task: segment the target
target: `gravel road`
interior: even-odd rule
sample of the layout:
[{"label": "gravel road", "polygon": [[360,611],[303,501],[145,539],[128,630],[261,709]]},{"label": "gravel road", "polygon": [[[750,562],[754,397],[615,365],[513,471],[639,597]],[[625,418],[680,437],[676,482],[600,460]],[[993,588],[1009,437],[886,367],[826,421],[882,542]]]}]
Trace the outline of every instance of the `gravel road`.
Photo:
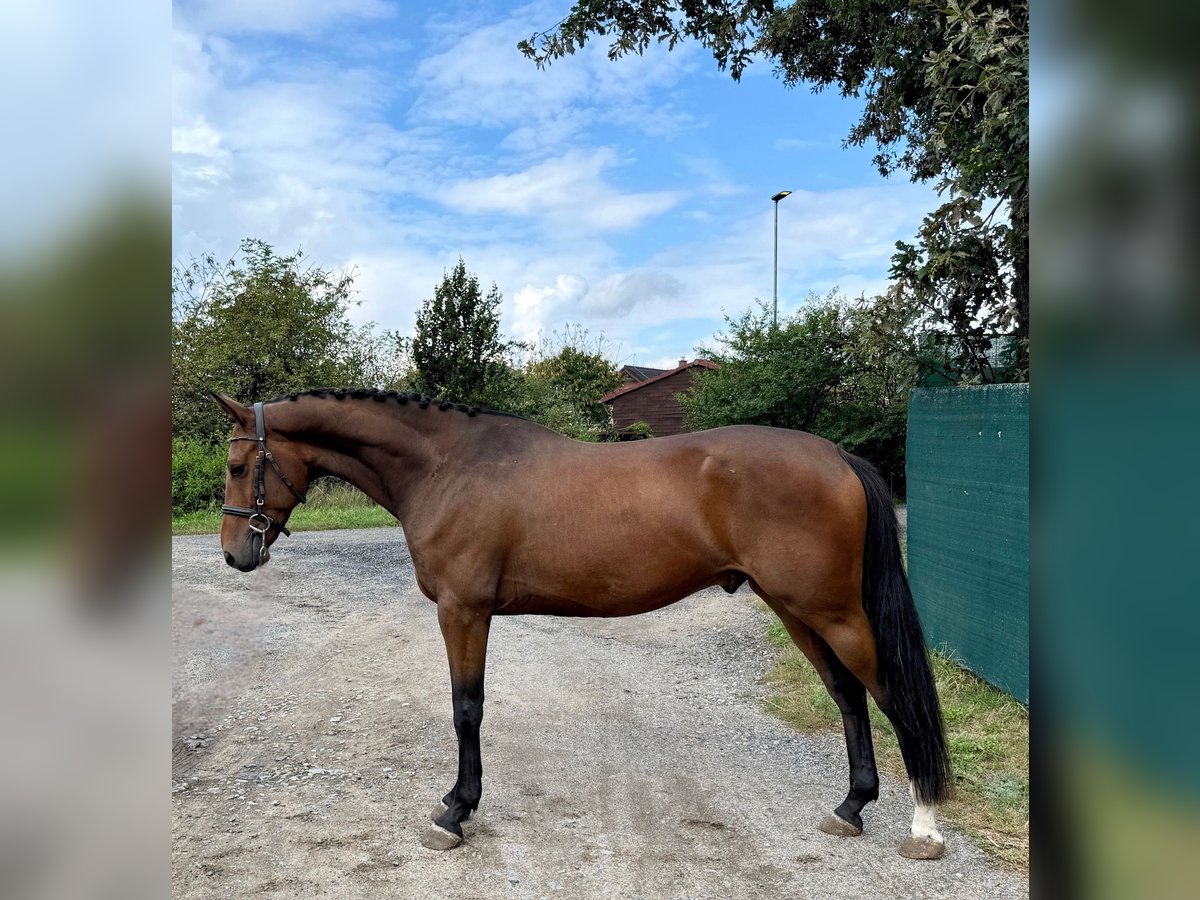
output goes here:
[{"label": "gravel road", "polygon": [[745,591],[732,597],[715,588],[653,614],[626,619],[497,618],[492,627],[483,736],[484,796],[477,813],[464,826],[466,844],[443,854],[420,846],[430,810],[452,782],[457,765],[446,664],[433,605],[419,594],[400,529],[300,533],[277,543],[269,566],[245,576],[223,564],[215,535],[173,540],[174,613],[173,895],[178,898],[691,898],[1027,897],[1027,881],[994,868],[964,837],[943,826],[948,853],[938,862],[908,862],[895,853],[912,816],[906,786],[885,775],[879,803],[867,809],[867,834],[842,840],[818,832],[817,823],[844,796],[847,763],[840,735],[801,736],[762,711],[760,681],[775,653],[762,641],[763,616]]}]

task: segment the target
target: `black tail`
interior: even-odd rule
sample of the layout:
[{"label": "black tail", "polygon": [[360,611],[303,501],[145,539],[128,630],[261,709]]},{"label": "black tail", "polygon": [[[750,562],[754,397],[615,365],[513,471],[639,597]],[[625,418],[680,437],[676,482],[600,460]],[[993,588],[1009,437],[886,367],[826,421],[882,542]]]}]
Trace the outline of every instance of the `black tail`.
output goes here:
[{"label": "black tail", "polygon": [[921,626],[902,562],[895,509],[885,482],[871,464],[842,450],[842,456],[861,481],[866,494],[868,512],[862,586],[864,608],[875,638],[880,679],[887,701],[887,714],[894,726],[916,800],[927,805],[948,799],[952,790],[952,776],[941,711]]}]

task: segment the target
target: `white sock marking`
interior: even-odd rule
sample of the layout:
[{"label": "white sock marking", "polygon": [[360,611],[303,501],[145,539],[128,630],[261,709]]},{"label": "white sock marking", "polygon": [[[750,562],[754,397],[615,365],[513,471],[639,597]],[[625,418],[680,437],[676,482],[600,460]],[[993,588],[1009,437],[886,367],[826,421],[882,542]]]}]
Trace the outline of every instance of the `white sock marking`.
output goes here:
[{"label": "white sock marking", "polygon": [[[911,829],[911,835],[915,838],[925,838],[944,843],[944,839],[936,827],[936,807],[922,804],[916,801],[914,796],[914,802],[915,806]],[[914,793],[910,783],[910,794]]]}]

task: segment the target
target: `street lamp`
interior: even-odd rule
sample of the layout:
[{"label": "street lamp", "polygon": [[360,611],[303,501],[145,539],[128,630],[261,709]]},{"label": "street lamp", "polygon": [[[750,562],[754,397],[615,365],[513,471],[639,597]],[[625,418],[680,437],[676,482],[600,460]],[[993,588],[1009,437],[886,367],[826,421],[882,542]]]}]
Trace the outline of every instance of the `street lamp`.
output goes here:
[{"label": "street lamp", "polygon": [[784,189],[771,197],[774,204],[774,259],[773,282],[773,314],[772,319],[773,327],[777,327],[778,285],[778,236],[779,202],[788,196],[793,192]]}]

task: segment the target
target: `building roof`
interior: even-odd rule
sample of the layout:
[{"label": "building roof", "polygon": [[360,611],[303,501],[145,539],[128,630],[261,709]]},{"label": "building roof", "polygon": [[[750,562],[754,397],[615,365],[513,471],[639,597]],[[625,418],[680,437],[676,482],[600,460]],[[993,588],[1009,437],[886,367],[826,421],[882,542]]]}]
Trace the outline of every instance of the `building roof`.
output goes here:
[{"label": "building roof", "polygon": [[708,360],[698,359],[691,362],[681,362],[681,365],[674,369],[662,371],[657,375],[640,382],[615,391],[601,398],[601,402],[610,403],[615,399],[644,387],[649,384],[666,379],[687,369],[692,368],[717,369],[719,365]]},{"label": "building roof", "polygon": [[620,370],[622,375],[627,375],[638,382],[642,382],[670,370],[639,366],[627,365]]}]

